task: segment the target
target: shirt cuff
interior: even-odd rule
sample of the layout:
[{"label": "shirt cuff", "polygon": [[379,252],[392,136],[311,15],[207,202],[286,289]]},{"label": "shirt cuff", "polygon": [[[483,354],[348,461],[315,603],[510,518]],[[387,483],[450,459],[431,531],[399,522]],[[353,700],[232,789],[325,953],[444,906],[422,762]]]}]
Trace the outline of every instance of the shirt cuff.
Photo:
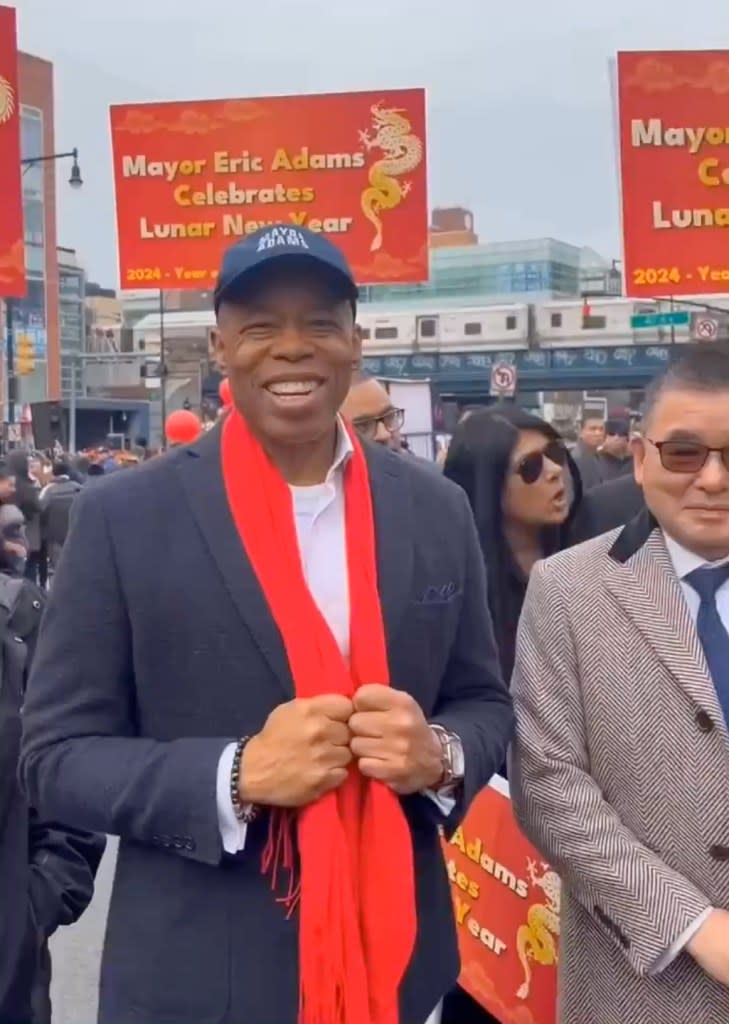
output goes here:
[{"label": "shirt cuff", "polygon": [[230,793],[230,783],[233,763],[236,747],[234,742],[225,747],[218,763],[216,790],[216,799],[219,829],[224,851],[229,854],[236,854],[244,849],[247,831],[247,823],[240,821],[236,816]]},{"label": "shirt cuff", "polygon": [[422,793],[434,802],[444,817],[448,817],[456,806],[456,799],[451,795],[428,789]]},{"label": "shirt cuff", "polygon": [[698,916],[671,945],[670,947],[657,957],[648,970],[650,976],[658,975],[668,967],[679,955],[707,920],[714,908],[709,907]]}]

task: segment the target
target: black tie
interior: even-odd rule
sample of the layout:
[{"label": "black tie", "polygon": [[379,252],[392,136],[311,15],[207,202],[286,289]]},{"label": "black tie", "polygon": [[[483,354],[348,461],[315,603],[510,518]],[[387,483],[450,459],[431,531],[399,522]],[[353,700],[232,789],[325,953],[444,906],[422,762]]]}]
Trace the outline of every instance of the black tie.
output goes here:
[{"label": "black tie", "polygon": [[684,578],[701,599],[697,620],[697,630],[718,698],[722,708],[727,725],[729,725],[729,635],[719,615],[716,599],[717,591],[729,578],[729,564],[716,567],[703,567],[693,571]]}]

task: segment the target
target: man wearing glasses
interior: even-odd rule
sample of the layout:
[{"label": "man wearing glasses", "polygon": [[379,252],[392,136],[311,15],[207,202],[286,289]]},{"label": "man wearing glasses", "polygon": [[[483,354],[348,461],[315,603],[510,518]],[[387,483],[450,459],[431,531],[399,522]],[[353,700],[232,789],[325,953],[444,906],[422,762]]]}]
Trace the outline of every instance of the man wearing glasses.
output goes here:
[{"label": "man wearing glasses", "polygon": [[688,349],[650,386],[643,435],[633,441],[636,479],[643,489],[647,508],[627,525],[538,564],[532,574],[522,617],[512,689],[518,724],[511,775],[513,803],[524,830],[563,879],[560,955],[560,1022],[714,1024],[726,1020],[729,1003],[729,419],[729,348],[710,344]]},{"label": "man wearing glasses", "polygon": [[341,411],[345,418],[351,421],[357,432],[363,439],[375,442],[397,451],[402,450],[402,440],[400,432],[404,423],[404,410],[394,407],[386,388],[376,379],[368,375],[363,371],[358,371],[353,378],[353,382]]}]

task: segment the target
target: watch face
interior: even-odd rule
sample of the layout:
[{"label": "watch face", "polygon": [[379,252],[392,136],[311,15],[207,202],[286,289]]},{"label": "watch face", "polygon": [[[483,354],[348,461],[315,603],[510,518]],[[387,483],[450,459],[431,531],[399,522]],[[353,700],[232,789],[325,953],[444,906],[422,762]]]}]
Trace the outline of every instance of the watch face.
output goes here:
[{"label": "watch face", "polygon": [[455,736],[451,736],[448,746],[449,752],[449,758],[451,762],[451,770],[455,779],[462,780],[465,775],[465,761],[462,743],[459,738]]}]

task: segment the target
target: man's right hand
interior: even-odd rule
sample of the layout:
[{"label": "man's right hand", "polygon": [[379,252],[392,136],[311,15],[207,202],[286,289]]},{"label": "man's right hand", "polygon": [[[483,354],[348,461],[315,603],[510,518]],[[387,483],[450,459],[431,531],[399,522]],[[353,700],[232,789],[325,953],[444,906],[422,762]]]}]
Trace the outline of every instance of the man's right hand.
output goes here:
[{"label": "man's right hand", "polygon": [[729,987],[729,912],[722,909],[714,909],[687,945],[686,949],[707,974],[726,987]]},{"label": "man's right hand", "polygon": [[269,716],[261,732],[249,740],[243,752],[239,782],[240,803],[287,807],[297,807],[309,804],[328,792],[339,787],[346,779],[352,756],[349,748],[350,732],[347,724],[354,710],[352,701],[341,695],[332,694],[306,699],[297,699],[278,706]]}]

